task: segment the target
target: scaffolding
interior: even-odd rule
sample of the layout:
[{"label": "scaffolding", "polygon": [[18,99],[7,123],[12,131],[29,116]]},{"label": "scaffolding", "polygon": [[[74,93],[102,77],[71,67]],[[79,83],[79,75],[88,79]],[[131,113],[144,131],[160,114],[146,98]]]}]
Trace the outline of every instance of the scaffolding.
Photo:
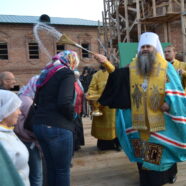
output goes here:
[{"label": "scaffolding", "polygon": [[176,28],[180,30],[180,42],[182,42],[182,46],[180,47],[179,52],[182,56],[184,61],[186,61],[186,0],[103,0],[104,6],[104,10],[102,14],[103,22],[103,26],[99,31],[103,38],[104,47],[108,58],[115,63],[119,63],[118,52],[118,42],[138,42],[140,36],[142,32],[149,31],[155,32],[159,34],[162,42],[170,42],[174,44],[172,34],[173,33],[172,24],[177,24]]}]

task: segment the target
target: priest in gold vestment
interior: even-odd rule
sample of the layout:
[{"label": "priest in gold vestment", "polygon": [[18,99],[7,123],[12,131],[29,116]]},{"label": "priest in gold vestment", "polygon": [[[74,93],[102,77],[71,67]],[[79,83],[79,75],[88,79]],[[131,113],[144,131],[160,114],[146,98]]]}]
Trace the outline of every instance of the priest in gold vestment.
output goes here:
[{"label": "priest in gold vestment", "polygon": [[177,53],[175,47],[172,45],[167,46],[164,50],[165,55],[165,59],[173,65],[177,72],[180,77],[182,84],[185,90],[186,90],[186,62],[183,62],[176,59],[176,55]]},{"label": "priest in gold vestment", "polygon": [[[120,150],[119,142],[118,141],[116,137],[115,122],[115,113],[116,115],[115,109],[110,109],[109,107],[105,106],[98,105],[100,114],[99,115],[93,114],[92,124],[91,135],[98,139],[97,144],[98,149],[101,150],[112,150],[110,149]],[[101,66],[99,71],[94,74],[88,89],[87,98],[92,104],[92,107],[94,107],[98,104],[99,104],[97,101],[101,95],[105,87],[108,77],[109,73],[105,70],[103,66]],[[94,97],[98,97],[97,98],[96,100],[92,100],[90,99]],[[93,104],[93,101],[97,102]]]}]

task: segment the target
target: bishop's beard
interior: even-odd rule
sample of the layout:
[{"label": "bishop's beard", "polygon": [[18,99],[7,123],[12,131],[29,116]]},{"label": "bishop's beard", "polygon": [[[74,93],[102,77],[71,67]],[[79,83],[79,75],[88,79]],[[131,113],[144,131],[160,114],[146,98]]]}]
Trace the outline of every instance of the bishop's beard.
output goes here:
[{"label": "bishop's beard", "polygon": [[137,67],[139,74],[143,76],[147,76],[151,74],[153,70],[153,69],[155,62],[156,52],[155,50],[152,52],[148,52],[148,51],[141,53],[143,52],[139,52],[137,59]]}]

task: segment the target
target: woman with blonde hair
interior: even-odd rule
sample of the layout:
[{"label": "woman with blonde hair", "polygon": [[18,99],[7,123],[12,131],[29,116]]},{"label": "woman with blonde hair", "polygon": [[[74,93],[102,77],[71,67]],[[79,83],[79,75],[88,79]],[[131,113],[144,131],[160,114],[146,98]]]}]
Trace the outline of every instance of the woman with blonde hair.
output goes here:
[{"label": "woman with blonde hair", "polygon": [[40,144],[46,161],[48,184],[48,186],[70,186],[70,167],[73,151],[73,133],[75,126],[74,120],[76,115],[74,111],[74,96],[75,92],[74,83],[75,83],[74,70],[77,66],[79,62],[76,52],[66,50],[59,53],[53,57],[51,62],[43,69],[36,84],[37,88],[35,101],[36,107],[36,111],[32,120],[33,126],[33,130],[38,139]]}]

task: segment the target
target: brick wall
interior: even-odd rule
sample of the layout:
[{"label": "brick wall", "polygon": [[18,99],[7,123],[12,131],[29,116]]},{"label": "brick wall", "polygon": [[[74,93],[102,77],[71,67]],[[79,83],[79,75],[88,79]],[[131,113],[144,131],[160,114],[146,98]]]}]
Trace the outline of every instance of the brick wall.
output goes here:
[{"label": "brick wall", "polygon": [[[32,30],[34,26],[31,24],[0,24],[0,42],[8,42],[8,54],[9,60],[0,60],[0,71],[12,71],[15,75],[17,80],[17,84],[21,86],[25,84],[33,75],[38,74],[43,67],[51,60],[44,52],[40,50],[39,55],[39,59],[29,59],[28,43],[34,39]],[[75,26],[58,26],[54,27],[61,32],[67,34],[71,39],[80,44],[85,42],[90,44],[91,51],[98,52],[98,45],[97,38],[98,32],[97,27]],[[78,54],[81,62],[80,63],[79,70],[81,71],[84,66],[90,66],[98,69],[98,64],[91,55],[90,58],[82,58],[82,50],[73,46],[69,45],[65,45],[65,49],[75,50]],[[56,52],[56,39],[52,38],[44,33],[42,33],[41,36],[44,44],[48,50],[52,57]]]},{"label": "brick wall", "polygon": [[[180,58],[181,61],[183,57],[183,42],[181,30],[181,25],[180,21],[175,21],[171,23],[170,23],[169,40],[169,42],[173,44],[175,47],[177,51],[177,57]],[[156,27],[155,32],[159,35],[160,39],[161,42],[165,42],[164,34],[164,30],[162,25],[160,25]]]}]

